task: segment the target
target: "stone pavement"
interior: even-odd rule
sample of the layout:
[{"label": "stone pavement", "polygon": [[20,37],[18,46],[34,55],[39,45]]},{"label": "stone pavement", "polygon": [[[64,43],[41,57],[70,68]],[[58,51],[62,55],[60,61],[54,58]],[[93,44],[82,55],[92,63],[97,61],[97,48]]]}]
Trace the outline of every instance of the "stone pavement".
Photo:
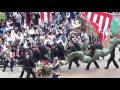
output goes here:
[{"label": "stone pavement", "polygon": [[[89,71],[85,70],[83,69],[85,69],[87,64],[85,63],[80,62],[80,67],[76,67],[74,63],[73,62],[73,66],[71,70],[66,70],[68,69],[68,65],[62,66],[61,69],[62,69],[61,72],[61,76],[58,78],[120,78],[120,69],[116,69],[114,65],[112,64],[114,63],[111,63],[109,69],[107,70],[103,68],[107,65],[107,61],[110,55],[107,55],[104,59],[104,61],[101,57],[99,61],[97,61],[100,67],[99,69],[95,68],[95,65],[92,63]],[[13,72],[10,71],[10,68],[8,68],[7,67],[6,72],[2,72],[2,68],[0,68],[0,78],[18,78],[22,69],[20,68],[22,67],[15,67]],[[116,60],[119,66],[120,66],[120,60],[119,62],[120,55],[120,51],[119,53],[118,48],[116,48],[116,53],[115,51],[116,55],[115,60]],[[25,78],[26,74],[26,72],[24,76],[23,78]]]}]

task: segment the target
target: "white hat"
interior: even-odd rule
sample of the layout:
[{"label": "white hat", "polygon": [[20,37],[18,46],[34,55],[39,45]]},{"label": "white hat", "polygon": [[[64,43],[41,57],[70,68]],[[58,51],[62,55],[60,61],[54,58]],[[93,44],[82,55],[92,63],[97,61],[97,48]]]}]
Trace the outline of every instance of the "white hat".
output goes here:
[{"label": "white hat", "polygon": [[55,57],[54,60],[58,60],[58,57]]}]

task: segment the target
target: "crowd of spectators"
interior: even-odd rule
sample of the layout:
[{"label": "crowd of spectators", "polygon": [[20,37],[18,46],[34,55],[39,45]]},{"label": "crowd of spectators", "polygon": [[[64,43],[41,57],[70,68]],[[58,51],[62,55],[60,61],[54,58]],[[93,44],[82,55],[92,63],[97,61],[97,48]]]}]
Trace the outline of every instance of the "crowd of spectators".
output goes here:
[{"label": "crowd of spectators", "polygon": [[[81,30],[81,31],[77,32],[73,30],[71,30],[70,26],[71,22],[69,18],[66,17],[66,14],[62,13],[54,13],[50,22],[39,22],[39,17],[40,19],[39,13],[35,12],[34,13],[30,13],[29,25],[27,26],[25,23],[26,12],[6,12],[5,15],[6,15],[6,19],[5,20],[1,20],[0,25],[0,55],[1,65],[3,62],[8,64],[9,62],[18,63],[19,62],[25,58],[25,55],[29,54],[31,59],[32,58],[36,63],[39,61],[43,61],[48,60],[49,63],[53,63],[52,62],[55,57],[58,57],[59,60],[65,60],[65,56],[66,50],[71,51],[69,52],[79,51],[81,50],[81,46],[89,45],[89,43],[96,43],[97,41],[91,32],[91,35],[86,34],[86,32]],[[77,15],[75,15],[75,19],[78,19]],[[5,66],[4,69],[5,71],[5,68],[8,66]],[[14,67],[11,67],[11,71],[12,69]],[[13,66],[13,64],[9,65],[12,66]],[[5,61],[10,61],[8,62]]]}]

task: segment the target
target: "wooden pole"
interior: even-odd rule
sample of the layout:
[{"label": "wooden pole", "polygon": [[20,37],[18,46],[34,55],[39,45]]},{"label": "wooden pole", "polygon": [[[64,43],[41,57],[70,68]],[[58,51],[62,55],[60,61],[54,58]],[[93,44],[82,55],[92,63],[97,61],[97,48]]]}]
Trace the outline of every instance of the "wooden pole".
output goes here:
[{"label": "wooden pole", "polygon": [[110,29],[108,29],[109,36],[108,34],[107,39],[106,41],[105,39],[105,48],[108,48],[110,44]]}]

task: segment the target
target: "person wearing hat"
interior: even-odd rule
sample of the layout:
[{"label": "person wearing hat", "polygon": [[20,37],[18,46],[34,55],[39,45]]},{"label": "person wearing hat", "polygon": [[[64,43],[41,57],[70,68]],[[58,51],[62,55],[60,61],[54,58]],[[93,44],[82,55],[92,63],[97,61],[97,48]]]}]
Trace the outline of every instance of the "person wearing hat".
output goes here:
[{"label": "person wearing hat", "polygon": [[60,65],[58,61],[58,57],[55,57],[53,60],[53,62],[51,66],[52,72],[53,70],[52,74],[52,78],[58,78],[59,75],[60,77]]}]

